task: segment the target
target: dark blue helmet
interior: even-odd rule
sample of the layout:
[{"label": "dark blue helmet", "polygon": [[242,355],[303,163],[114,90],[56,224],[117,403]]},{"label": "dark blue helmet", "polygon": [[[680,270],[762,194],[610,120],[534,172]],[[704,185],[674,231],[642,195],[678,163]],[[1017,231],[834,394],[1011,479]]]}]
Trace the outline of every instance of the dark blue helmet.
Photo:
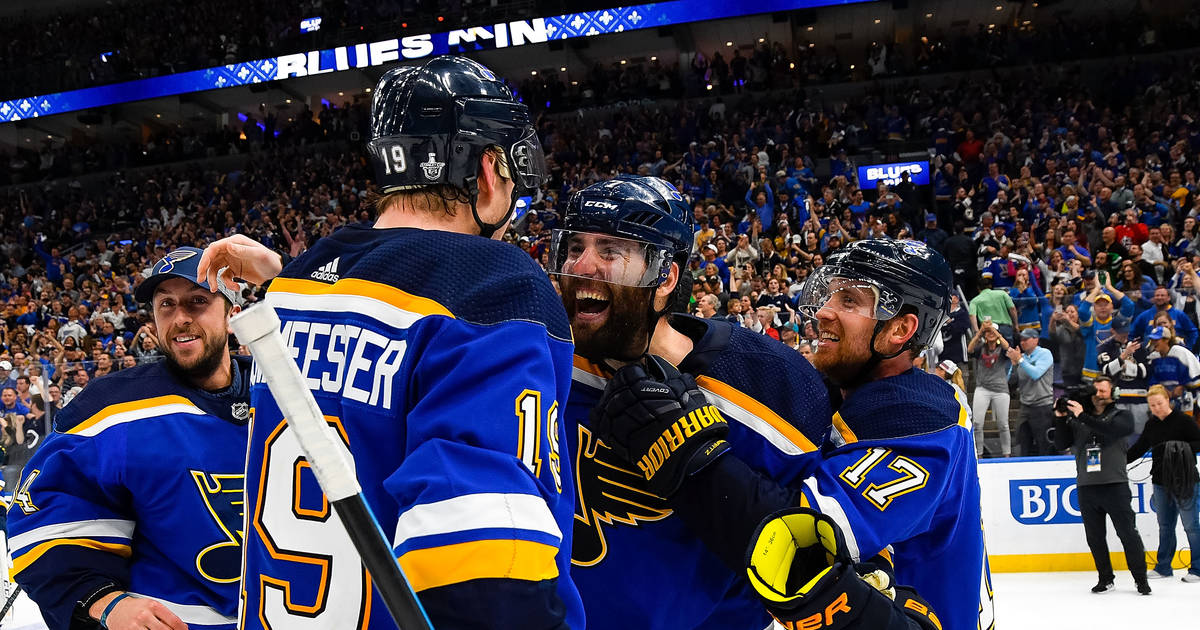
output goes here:
[{"label": "dark blue helmet", "polygon": [[[670,184],[660,178],[624,175],[594,184],[572,195],[567,204],[561,229],[553,231],[550,252],[550,272],[565,275],[581,275],[629,286],[657,286],[668,278],[671,263],[685,264],[694,239],[690,209],[680,193]],[[587,260],[583,250],[594,243],[596,234],[623,238],[621,264],[616,264],[617,254],[606,255],[603,278],[590,271],[578,271],[576,264]],[[636,258],[640,262],[635,265],[629,263]]]},{"label": "dark blue helmet", "polygon": [[673,185],[660,178],[622,175],[610,180],[594,184],[572,195],[564,212],[563,229],[567,230],[605,233],[645,242],[667,249],[671,258],[685,263],[694,242],[694,224],[690,207]]},{"label": "dark blue helmet", "polygon": [[906,349],[922,350],[932,344],[941,327],[949,318],[951,293],[953,289],[953,275],[943,256],[924,242],[886,238],[874,238],[849,243],[827,258],[824,264],[806,281],[801,303],[802,310],[811,315],[818,309],[828,304],[831,293],[837,290],[837,281],[851,281],[873,289],[876,295],[873,317],[881,322],[895,317],[906,307],[910,307],[920,321],[917,331],[906,345]]},{"label": "dark blue helmet", "polygon": [[474,199],[480,159],[485,149],[496,146],[504,151],[501,173],[515,182],[514,198],[533,193],[545,180],[546,169],[542,150],[527,106],[513,98],[511,91],[486,67],[470,59],[446,55],[432,58],[422,65],[393,68],[383,75],[376,87],[371,114],[371,131],[367,146],[382,193],[446,184],[465,191]]}]

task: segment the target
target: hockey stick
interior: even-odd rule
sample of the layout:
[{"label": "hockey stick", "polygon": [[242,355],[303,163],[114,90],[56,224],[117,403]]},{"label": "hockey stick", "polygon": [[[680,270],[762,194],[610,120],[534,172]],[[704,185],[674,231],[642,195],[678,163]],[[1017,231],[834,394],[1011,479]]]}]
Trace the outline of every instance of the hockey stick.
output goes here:
[{"label": "hockey stick", "polygon": [[21,592],[22,590],[21,586],[18,584],[9,596],[2,609],[0,609],[0,619],[2,619],[8,612]]},{"label": "hockey stick", "polygon": [[414,592],[401,571],[391,546],[366,502],[354,472],[351,456],[345,445],[326,421],[290,354],[280,333],[280,320],[271,305],[262,303],[233,317],[230,324],[239,341],[248,346],[274,398],[305,455],[320,486],[334,508],[360,556],[393,619],[402,630],[432,630],[431,624]]}]

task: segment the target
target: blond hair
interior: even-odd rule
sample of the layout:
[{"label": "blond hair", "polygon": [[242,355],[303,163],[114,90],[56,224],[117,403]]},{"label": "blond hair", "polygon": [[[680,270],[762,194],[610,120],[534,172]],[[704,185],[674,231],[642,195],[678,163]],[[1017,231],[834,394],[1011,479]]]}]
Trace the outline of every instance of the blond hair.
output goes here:
[{"label": "blond hair", "polygon": [[962,374],[962,369],[954,371],[954,374],[948,377],[949,382],[955,385],[961,390],[965,392],[965,383]]},{"label": "blond hair", "polygon": [[1148,387],[1146,397],[1155,396],[1155,395],[1165,397],[1169,402],[1170,396],[1168,391],[1162,384],[1156,384]]}]

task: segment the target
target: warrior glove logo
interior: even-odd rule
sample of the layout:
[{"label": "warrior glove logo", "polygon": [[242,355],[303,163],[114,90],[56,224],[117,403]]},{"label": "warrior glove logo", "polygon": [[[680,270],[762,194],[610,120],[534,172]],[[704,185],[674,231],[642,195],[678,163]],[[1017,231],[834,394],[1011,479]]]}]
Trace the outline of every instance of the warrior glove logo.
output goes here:
[{"label": "warrior glove logo", "polygon": [[434,151],[428,154],[428,160],[419,164],[423,171],[426,178],[431,181],[435,181],[440,179],[445,163],[437,160]]},{"label": "warrior glove logo", "polygon": [[637,463],[647,480],[651,479],[671,456],[678,449],[690,438],[702,430],[716,424],[728,424],[716,407],[712,405],[706,405],[690,412],[667,427]]}]

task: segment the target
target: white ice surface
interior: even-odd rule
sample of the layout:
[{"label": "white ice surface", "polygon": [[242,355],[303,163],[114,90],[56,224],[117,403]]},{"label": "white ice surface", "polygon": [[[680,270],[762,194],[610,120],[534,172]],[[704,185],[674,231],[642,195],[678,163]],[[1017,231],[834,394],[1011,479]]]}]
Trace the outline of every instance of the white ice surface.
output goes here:
[{"label": "white ice surface", "polygon": [[[1002,573],[993,575],[995,593],[996,630],[1085,630],[1151,628],[1200,628],[1200,583],[1187,584],[1179,581],[1183,574],[1177,571],[1174,578],[1150,581],[1154,592],[1150,597],[1139,596],[1128,572],[1118,571],[1116,581],[1116,589],[1096,596],[1089,591],[1098,578],[1094,572]],[[0,623],[0,630],[46,630],[37,608],[22,592],[10,614]]]}]

